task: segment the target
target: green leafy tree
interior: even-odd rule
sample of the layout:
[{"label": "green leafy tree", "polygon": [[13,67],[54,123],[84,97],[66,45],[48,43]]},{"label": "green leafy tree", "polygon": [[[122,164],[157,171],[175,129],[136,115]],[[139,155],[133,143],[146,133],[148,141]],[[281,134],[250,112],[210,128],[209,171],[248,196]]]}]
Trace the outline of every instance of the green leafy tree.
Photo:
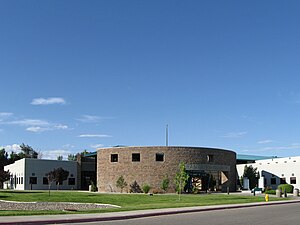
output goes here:
[{"label": "green leafy tree", "polygon": [[23,143],[20,145],[21,151],[19,154],[20,157],[23,158],[38,158],[38,154],[31,146],[27,145],[26,145]]},{"label": "green leafy tree", "polygon": [[10,176],[10,173],[5,171],[4,170],[4,166],[8,165],[9,163],[8,153],[6,152],[4,148],[0,150],[0,189],[4,188],[3,187],[3,182],[9,180]]},{"label": "green leafy tree", "polygon": [[66,181],[69,175],[69,171],[65,170],[64,169],[60,167],[61,168],[56,169],[55,172],[55,177],[57,184],[57,188],[59,191],[59,187],[63,182],[65,179]]},{"label": "green leafy tree", "polygon": [[3,189],[3,182],[4,182],[10,179],[10,172],[8,171],[0,170],[0,189]]},{"label": "green leafy tree", "polygon": [[116,182],[116,187],[120,188],[121,190],[121,194],[123,191],[123,190],[127,185],[127,184],[123,176],[120,176]]},{"label": "green leafy tree", "polygon": [[168,176],[165,176],[163,180],[162,181],[161,185],[161,189],[164,190],[165,193],[169,187],[170,180],[169,180]]},{"label": "green leafy tree", "polygon": [[179,165],[179,171],[176,173],[174,183],[175,181],[176,189],[177,190],[179,197],[179,201],[181,198],[181,194],[185,187],[189,178],[189,176],[186,171],[185,164],[186,163],[181,162]]},{"label": "green leafy tree", "polygon": [[47,173],[46,176],[48,180],[49,194],[50,196],[50,192],[51,184],[54,182],[58,183],[57,184],[57,190],[59,190],[59,185],[63,183],[64,180],[68,180],[67,179],[69,175],[69,171],[65,170],[64,169],[60,167],[60,168],[55,169]]},{"label": "green leafy tree", "polygon": [[59,155],[57,158],[58,161],[62,161],[63,160],[63,156]]},{"label": "green leafy tree", "polygon": [[77,159],[77,155],[75,154],[68,154],[68,159],[67,157],[68,161],[76,161]]},{"label": "green leafy tree", "polygon": [[258,171],[257,173],[257,168],[253,168],[251,164],[250,166],[245,165],[244,170],[244,172],[243,177],[247,177],[249,179],[249,183],[250,189],[252,189],[256,187],[258,183],[259,175]]}]

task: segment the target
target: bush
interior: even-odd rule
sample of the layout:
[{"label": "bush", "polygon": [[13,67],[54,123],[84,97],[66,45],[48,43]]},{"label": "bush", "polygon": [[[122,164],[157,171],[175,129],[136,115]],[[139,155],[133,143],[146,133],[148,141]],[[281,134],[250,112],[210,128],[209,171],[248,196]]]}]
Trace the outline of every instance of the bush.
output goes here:
[{"label": "bush", "polygon": [[130,186],[130,193],[142,193],[142,191],[139,185],[135,180]]},{"label": "bush", "polygon": [[283,194],[285,189],[286,191],[286,193],[293,193],[294,186],[289,184],[282,184],[277,187],[277,188],[281,190],[282,192]]},{"label": "bush", "polygon": [[95,182],[91,181],[91,191],[93,192],[97,192],[97,186],[93,183]]},{"label": "bush", "polygon": [[142,187],[143,192],[146,194],[150,191],[151,188],[150,185],[146,184],[145,183]]},{"label": "bush", "polygon": [[276,194],[276,190],[267,190],[266,189],[265,194],[269,194],[274,195]]}]

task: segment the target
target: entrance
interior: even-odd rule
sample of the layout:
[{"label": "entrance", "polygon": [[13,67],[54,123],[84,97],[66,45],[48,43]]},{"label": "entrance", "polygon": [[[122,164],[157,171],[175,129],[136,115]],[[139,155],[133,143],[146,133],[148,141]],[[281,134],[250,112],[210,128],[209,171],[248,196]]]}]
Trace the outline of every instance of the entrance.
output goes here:
[{"label": "entrance", "polygon": [[207,173],[204,171],[187,171],[187,172],[189,175],[188,186],[187,188],[188,192],[193,193],[199,193],[204,191],[206,192],[209,190],[214,190],[216,185],[216,180],[212,174]]}]

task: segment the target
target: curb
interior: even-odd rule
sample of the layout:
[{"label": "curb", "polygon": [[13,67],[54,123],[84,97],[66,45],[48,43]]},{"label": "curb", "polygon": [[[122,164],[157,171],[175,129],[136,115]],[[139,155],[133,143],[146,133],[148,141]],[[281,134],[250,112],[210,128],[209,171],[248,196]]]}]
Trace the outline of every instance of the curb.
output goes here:
[{"label": "curb", "polygon": [[[248,208],[263,206],[272,205],[278,205],[293,204],[300,203],[300,200],[293,200],[292,201],[288,201],[280,202],[282,201],[270,202],[267,203],[265,202],[259,204],[257,203],[253,203],[241,205],[230,205],[222,206],[222,205],[210,208],[187,209],[181,208],[178,211],[178,208],[174,208],[174,210],[168,211],[159,211],[155,212],[143,213],[143,209],[139,214],[138,212],[134,214],[130,215],[118,215],[114,216],[112,215],[108,216],[98,217],[78,218],[70,219],[69,218],[63,219],[36,220],[20,222],[13,221],[9,222],[0,222],[1,225],[10,225],[14,224],[25,225],[44,224],[63,223],[81,223],[106,221],[123,220],[141,218],[152,217],[156,216],[171,215],[187,213],[199,212],[216,211],[229,209]],[[126,211],[129,212],[131,211]]]}]

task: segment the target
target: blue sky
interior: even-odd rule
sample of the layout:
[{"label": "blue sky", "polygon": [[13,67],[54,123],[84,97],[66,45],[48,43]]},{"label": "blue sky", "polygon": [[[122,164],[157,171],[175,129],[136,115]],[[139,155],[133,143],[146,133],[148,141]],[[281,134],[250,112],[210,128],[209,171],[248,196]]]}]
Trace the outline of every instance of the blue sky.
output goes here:
[{"label": "blue sky", "polygon": [[108,147],[118,145],[138,146],[165,145],[165,125],[169,124],[169,144],[177,146],[203,146],[230,149],[242,154],[289,156],[300,155],[300,75],[300,28],[300,1],[202,1],[196,0],[180,1],[176,0],[84,1],[4,1],[0,2],[0,145],[9,150],[18,150],[17,145],[24,143],[43,153],[45,158],[54,158],[86,150],[93,151],[98,147]]}]

